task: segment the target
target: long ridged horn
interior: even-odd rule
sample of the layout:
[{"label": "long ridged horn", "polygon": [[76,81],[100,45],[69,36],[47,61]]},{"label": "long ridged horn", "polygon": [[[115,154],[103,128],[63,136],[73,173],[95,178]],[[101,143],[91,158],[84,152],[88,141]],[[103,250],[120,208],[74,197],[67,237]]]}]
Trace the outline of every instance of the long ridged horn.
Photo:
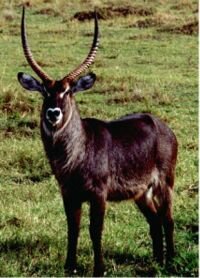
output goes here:
[{"label": "long ridged horn", "polygon": [[97,50],[98,50],[99,42],[99,32],[97,14],[95,10],[94,15],[95,24],[94,27],[94,37],[92,45],[87,57],[86,58],[81,64],[70,73],[62,79],[65,84],[65,81],[72,80],[72,81],[85,70],[92,64],[95,58]]},{"label": "long ridged horn", "polygon": [[51,77],[43,71],[36,61],[35,60],[32,54],[28,44],[26,32],[25,19],[25,7],[23,6],[22,16],[21,25],[21,35],[22,45],[24,53],[25,56],[29,64],[35,73],[45,82],[49,82],[53,81]]}]

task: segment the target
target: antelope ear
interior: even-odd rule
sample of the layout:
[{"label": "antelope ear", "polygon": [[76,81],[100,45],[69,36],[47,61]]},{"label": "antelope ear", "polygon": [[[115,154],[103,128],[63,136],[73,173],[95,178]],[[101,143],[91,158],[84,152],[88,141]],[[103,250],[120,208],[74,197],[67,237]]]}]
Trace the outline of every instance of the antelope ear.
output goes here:
[{"label": "antelope ear", "polygon": [[33,77],[30,75],[20,72],[18,74],[18,80],[19,82],[22,86],[24,88],[27,90],[32,91],[40,91],[38,92],[43,93],[43,85]]},{"label": "antelope ear", "polygon": [[71,89],[72,93],[75,93],[79,91],[82,91],[90,89],[93,85],[96,79],[96,75],[93,73],[91,73],[89,74],[79,78],[72,86]]}]

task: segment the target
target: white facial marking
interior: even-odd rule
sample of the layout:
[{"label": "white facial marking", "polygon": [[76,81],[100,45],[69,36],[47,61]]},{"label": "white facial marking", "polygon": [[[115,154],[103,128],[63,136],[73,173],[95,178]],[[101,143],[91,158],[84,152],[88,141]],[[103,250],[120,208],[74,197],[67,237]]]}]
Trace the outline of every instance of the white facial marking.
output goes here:
[{"label": "white facial marking", "polygon": [[[52,132],[46,125],[45,121],[43,119],[43,124],[42,122],[43,128],[47,136],[54,136],[54,138],[55,138],[63,132],[63,131],[68,125],[72,117],[73,111],[71,104],[72,103],[68,103],[70,104],[70,108],[69,108],[70,110],[69,115],[67,119],[63,125],[64,126],[62,126],[57,130]],[[63,115],[61,111],[60,110],[61,119],[59,119],[58,120],[56,123],[52,123],[53,127],[54,126],[59,123],[58,122],[59,121],[61,121],[61,120],[63,117]],[[49,107],[50,111],[55,111],[55,109],[61,109],[59,108],[50,108]],[[48,116],[46,115],[47,120],[49,121]],[[45,113],[47,114],[47,112]]]},{"label": "white facial marking", "polygon": [[70,121],[72,116],[72,111],[73,113],[72,108],[70,105],[70,113],[67,120],[66,121],[62,127],[57,131],[57,136],[59,134],[66,128]]},{"label": "white facial marking", "polygon": [[[72,111],[73,113],[71,106],[70,108],[70,113],[68,118],[64,124],[59,130],[55,131],[54,136],[57,136],[66,128],[70,121],[72,116]],[[44,121],[43,122],[43,128],[47,136],[51,136],[52,134],[46,125]]]},{"label": "white facial marking", "polygon": [[[46,112],[46,119],[54,126],[55,126],[62,120],[63,116],[63,114],[60,108],[56,107],[57,108],[48,108]],[[56,121],[52,121],[49,116],[48,113],[50,112],[54,113],[57,112],[58,114],[58,116],[56,116]]]},{"label": "white facial marking", "polygon": [[46,90],[45,86],[43,86],[44,90],[48,97],[50,97],[50,93]]},{"label": "white facial marking", "polygon": [[68,84],[64,92],[60,93],[59,95],[62,100],[65,94],[69,89],[69,85]]}]

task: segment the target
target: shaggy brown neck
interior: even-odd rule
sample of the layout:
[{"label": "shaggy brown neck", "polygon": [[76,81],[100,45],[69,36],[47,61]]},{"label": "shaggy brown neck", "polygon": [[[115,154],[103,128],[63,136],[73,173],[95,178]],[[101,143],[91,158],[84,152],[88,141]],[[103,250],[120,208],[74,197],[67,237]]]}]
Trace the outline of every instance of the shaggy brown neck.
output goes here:
[{"label": "shaggy brown neck", "polygon": [[62,172],[70,171],[79,164],[80,164],[85,154],[85,148],[86,136],[79,113],[78,109],[74,100],[72,100],[72,113],[71,118],[69,122],[63,129],[52,132],[52,134],[48,134],[43,125],[43,121],[41,124],[41,130],[42,138],[45,150],[48,158],[51,164],[53,171],[56,176],[60,176]]}]

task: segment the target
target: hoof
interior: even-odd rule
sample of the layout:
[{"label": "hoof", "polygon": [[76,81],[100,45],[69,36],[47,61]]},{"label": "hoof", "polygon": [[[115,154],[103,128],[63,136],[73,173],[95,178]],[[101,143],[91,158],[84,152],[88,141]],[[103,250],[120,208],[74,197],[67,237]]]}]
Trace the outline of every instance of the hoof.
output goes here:
[{"label": "hoof", "polygon": [[100,266],[102,267],[94,268],[93,277],[104,277],[106,275],[105,268],[104,266]]},{"label": "hoof", "polygon": [[66,276],[70,276],[68,274],[73,275],[77,274],[77,271],[76,264],[72,264],[66,263],[64,267],[65,274],[67,274]]}]

